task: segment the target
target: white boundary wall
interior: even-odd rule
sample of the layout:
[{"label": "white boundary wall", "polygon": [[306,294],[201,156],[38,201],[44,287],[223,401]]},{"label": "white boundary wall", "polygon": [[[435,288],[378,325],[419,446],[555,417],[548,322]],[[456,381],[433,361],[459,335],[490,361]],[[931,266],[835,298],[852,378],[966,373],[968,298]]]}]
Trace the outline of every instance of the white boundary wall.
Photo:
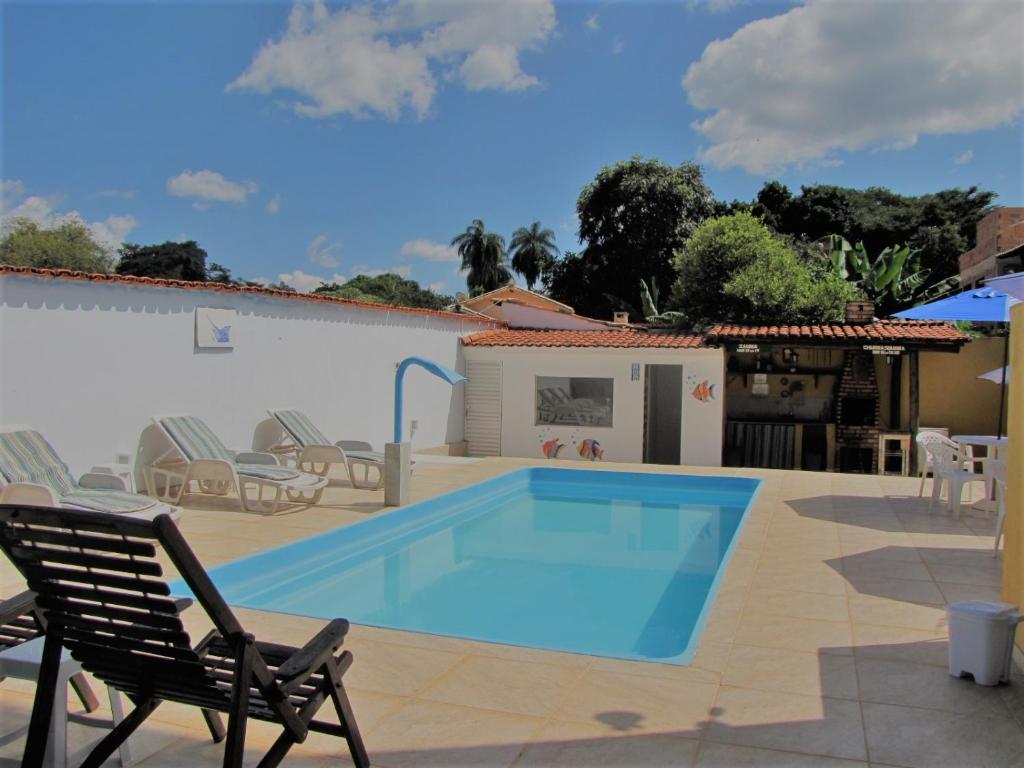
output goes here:
[{"label": "white boundary wall", "polygon": [[[250,449],[255,426],[266,417],[266,408],[292,406],[305,410],[331,439],[367,440],[380,450],[393,433],[393,378],[398,361],[417,354],[462,371],[460,336],[493,326],[475,320],[385,311],[254,294],[95,282],[0,274],[0,424],[28,424],[42,431],[77,475],[95,464],[112,462],[116,453],[135,454],[144,429],[143,457],[152,452],[150,418],[156,414],[191,414],[204,418],[231,448]],[[415,449],[431,448],[463,440],[464,411],[462,385],[453,388],[414,366],[406,373],[404,411],[407,440],[412,419],[419,423],[411,438]],[[236,309],[232,333],[234,349],[198,349],[195,343],[195,307]]]},{"label": "white boundary wall", "polygon": [[[501,455],[542,459],[542,443],[557,436],[566,447],[559,454],[559,459],[581,459],[573,444],[591,437],[600,443],[606,461],[639,462],[643,461],[645,369],[646,364],[674,364],[683,366],[681,463],[685,465],[720,466],[723,446],[725,356],[722,349],[704,348],[687,349],[655,348],[548,348],[467,346],[463,349],[466,359],[473,362],[500,361],[502,365]],[[612,428],[535,425],[535,376],[614,378]],[[692,395],[695,385],[705,381],[713,388],[714,399],[702,402]],[[631,380],[633,363],[640,365],[639,380]]]}]

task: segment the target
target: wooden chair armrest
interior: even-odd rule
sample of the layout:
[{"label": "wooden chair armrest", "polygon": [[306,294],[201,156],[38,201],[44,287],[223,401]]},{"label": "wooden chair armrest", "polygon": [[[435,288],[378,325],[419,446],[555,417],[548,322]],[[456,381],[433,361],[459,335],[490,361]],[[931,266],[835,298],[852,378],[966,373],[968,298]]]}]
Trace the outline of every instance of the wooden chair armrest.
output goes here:
[{"label": "wooden chair armrest", "polygon": [[179,598],[174,598],[174,603],[176,611],[180,613],[187,609],[192,605],[194,601],[190,598],[184,597]]},{"label": "wooden chair armrest", "polygon": [[0,625],[5,625],[13,621],[28,612],[36,608],[36,594],[29,589],[13,597],[3,600],[0,604]]},{"label": "wooden chair armrest", "polygon": [[282,692],[286,694],[297,688],[321,667],[327,659],[332,656],[342,644],[349,629],[349,621],[342,619],[334,619],[301,648],[289,657],[277,670],[277,676]]}]

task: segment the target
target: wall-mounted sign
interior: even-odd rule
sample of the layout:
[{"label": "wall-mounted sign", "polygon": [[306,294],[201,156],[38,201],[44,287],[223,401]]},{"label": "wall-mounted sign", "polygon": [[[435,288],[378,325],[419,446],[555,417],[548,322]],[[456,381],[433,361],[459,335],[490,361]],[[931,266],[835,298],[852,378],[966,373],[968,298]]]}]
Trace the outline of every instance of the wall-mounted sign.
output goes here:
[{"label": "wall-mounted sign", "polygon": [[741,353],[760,353],[760,347],[758,344],[750,343],[739,343],[736,348],[736,352]]},{"label": "wall-mounted sign", "polygon": [[631,366],[631,381],[640,381],[640,363],[633,363]]},{"label": "wall-mounted sign", "polygon": [[907,351],[904,345],[865,345],[863,349],[875,355],[882,355],[891,356],[900,355]]},{"label": "wall-mounted sign", "polygon": [[232,348],[234,344],[234,326],[236,315],[236,311],[232,309],[197,307],[195,311],[195,331],[196,345],[201,348]]}]

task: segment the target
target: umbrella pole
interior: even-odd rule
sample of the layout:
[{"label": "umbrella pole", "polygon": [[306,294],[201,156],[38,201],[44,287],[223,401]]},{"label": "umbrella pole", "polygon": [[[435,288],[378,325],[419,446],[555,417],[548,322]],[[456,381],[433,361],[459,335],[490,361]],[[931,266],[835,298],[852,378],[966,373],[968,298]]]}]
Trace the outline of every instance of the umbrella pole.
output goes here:
[{"label": "umbrella pole", "polygon": [[1001,377],[1000,388],[999,418],[997,426],[997,437],[1002,437],[1002,432],[1005,404],[1007,370],[1009,363],[1009,351],[1010,331],[1008,327],[1006,336],[1004,338],[1004,346],[1003,365]]}]

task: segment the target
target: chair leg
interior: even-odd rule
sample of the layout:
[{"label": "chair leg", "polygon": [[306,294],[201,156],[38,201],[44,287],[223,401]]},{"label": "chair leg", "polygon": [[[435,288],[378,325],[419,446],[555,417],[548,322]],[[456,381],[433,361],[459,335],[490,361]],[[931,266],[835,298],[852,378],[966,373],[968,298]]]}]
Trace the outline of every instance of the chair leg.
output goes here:
[{"label": "chair leg", "polygon": [[931,513],[937,500],[940,499],[943,480],[937,475],[933,475],[933,481],[932,492],[928,510]]},{"label": "chair leg", "polygon": [[160,705],[161,701],[150,697],[138,700],[132,699],[136,707],[100,741],[79,768],[99,768],[131,735],[149,716]]},{"label": "chair leg", "polygon": [[954,515],[954,519],[959,520],[961,513],[962,496],[965,484],[958,480],[950,477],[947,481],[948,485],[949,503]]},{"label": "chair leg", "polygon": [[[22,764],[23,768],[42,768],[44,764],[57,691],[60,664],[62,632],[52,624],[45,637],[43,650],[30,724]],[[66,697],[64,691],[59,692]]]},{"label": "chair leg", "polygon": [[336,666],[334,662],[325,665],[327,679],[324,684],[329,684],[329,690],[340,724],[344,727],[347,741],[352,759],[357,768],[369,768],[370,762],[349,700]]},{"label": "chair leg", "polygon": [[99,706],[99,702],[83,673],[77,673],[70,678],[70,683],[76,694],[82,703],[86,711],[90,713],[95,711]]},{"label": "chair leg", "polygon": [[223,768],[241,768],[243,759],[247,722],[254,648],[252,635],[247,635],[241,639],[239,651],[236,655],[236,664],[233,677],[231,699],[229,713],[227,735],[223,760]]},{"label": "chair leg", "polygon": [[920,483],[918,496],[923,498],[923,493],[926,479],[927,475],[927,469],[923,469],[920,475]]},{"label": "chair leg", "polygon": [[213,710],[209,710],[203,709],[202,714],[212,738],[216,744],[224,740],[226,733],[222,719],[219,713]]},{"label": "chair leg", "polygon": [[997,522],[993,547],[993,555],[994,557],[998,555],[1000,541],[1002,537],[1005,520],[1006,510],[1006,506],[1004,501],[1001,497],[998,503],[998,511]]}]

